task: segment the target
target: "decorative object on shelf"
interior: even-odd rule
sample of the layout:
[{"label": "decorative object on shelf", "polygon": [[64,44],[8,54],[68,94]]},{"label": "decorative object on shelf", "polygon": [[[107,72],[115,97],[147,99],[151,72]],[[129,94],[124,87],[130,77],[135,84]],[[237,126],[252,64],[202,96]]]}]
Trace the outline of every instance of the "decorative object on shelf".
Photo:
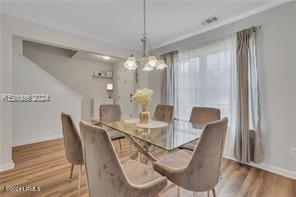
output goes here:
[{"label": "decorative object on shelf", "polygon": [[94,69],[92,76],[94,78],[110,79],[114,78],[113,77],[113,72],[111,71],[95,71]]},{"label": "decorative object on shelf", "polygon": [[106,77],[111,78],[113,77],[113,72],[111,71],[106,71],[105,74],[106,72]]},{"label": "decorative object on shelf", "polygon": [[144,65],[143,71],[150,71],[155,69],[159,70],[163,69],[167,67],[167,65],[163,59],[162,58],[158,58],[154,55],[151,54],[151,49],[148,53],[147,44],[146,24],[146,0],[142,0],[144,1],[143,9],[144,29],[143,37],[142,37],[141,41],[143,45],[142,48],[143,48],[142,57],[140,60],[136,60],[136,59],[133,53],[136,50],[133,50],[132,54],[129,56],[124,64],[125,68],[129,70],[135,70],[137,67],[137,61]]},{"label": "decorative object on shelf", "polygon": [[142,110],[139,114],[139,119],[140,123],[149,123],[150,119],[150,113],[148,111],[148,107],[150,100],[151,102],[153,92],[152,90],[145,88],[144,89],[140,89],[136,90],[136,92],[133,97],[141,106]]},{"label": "decorative object on shelf", "polygon": [[106,89],[108,94],[108,98],[112,98],[113,86],[113,84],[107,84]]}]

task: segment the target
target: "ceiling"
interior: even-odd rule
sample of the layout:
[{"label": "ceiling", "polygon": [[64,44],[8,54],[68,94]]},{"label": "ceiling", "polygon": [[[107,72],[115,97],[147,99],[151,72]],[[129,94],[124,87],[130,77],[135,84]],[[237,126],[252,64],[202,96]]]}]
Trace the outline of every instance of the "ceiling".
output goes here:
[{"label": "ceiling", "polygon": [[[139,0],[44,0],[3,0],[3,13],[12,16],[33,22],[53,27],[80,35],[85,36],[119,46],[132,49],[140,44],[139,40],[143,31],[143,2]],[[269,0],[169,0],[147,0],[147,29],[149,44],[152,48],[158,47],[171,42],[176,41],[211,27],[211,25],[202,26],[201,22],[211,16],[218,15],[221,19],[215,24],[217,25],[226,21],[259,9],[263,7],[268,7],[276,2]]]},{"label": "ceiling", "polygon": [[[72,58],[85,60],[99,63],[110,64],[112,65],[116,63],[121,62],[119,61],[122,59],[113,57],[107,56],[103,56],[99,54],[91,53],[93,52],[79,51],[75,51],[72,57]],[[108,57],[108,59],[104,59],[104,57]]]}]

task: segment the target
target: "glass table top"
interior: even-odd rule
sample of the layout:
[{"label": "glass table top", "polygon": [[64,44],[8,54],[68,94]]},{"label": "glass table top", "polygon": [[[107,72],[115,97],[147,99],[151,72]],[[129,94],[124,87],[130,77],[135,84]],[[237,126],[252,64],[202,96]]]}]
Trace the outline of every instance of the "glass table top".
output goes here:
[{"label": "glass table top", "polygon": [[143,141],[147,143],[169,151],[170,151],[186,144],[195,140],[199,138],[202,132],[202,128],[200,125],[194,124],[190,122],[181,120],[173,120],[170,124],[163,122],[157,121],[153,121],[153,119],[150,123],[144,124],[140,124],[137,119],[132,119],[128,120],[124,120],[112,122],[100,122],[107,130],[111,128],[118,131],[123,133],[129,136]]}]

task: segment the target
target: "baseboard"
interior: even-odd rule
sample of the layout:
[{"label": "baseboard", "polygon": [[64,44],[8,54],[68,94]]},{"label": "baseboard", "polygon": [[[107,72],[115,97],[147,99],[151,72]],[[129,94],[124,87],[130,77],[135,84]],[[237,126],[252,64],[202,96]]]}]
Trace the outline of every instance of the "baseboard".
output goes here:
[{"label": "baseboard", "polygon": [[51,140],[56,139],[63,138],[63,135],[55,135],[53,136],[49,136],[40,138],[30,139],[29,140],[19,141],[13,142],[13,147],[24,145],[35,143],[40,142]]},{"label": "baseboard", "polygon": [[[279,175],[287,177],[291,179],[296,180],[296,172],[284,169],[279,167],[264,163],[257,164],[252,162],[253,163],[244,163],[247,165],[254,167],[271,172]],[[232,160],[236,162],[240,162],[234,158],[226,156],[223,157]]]},{"label": "baseboard", "polygon": [[6,171],[14,168],[15,165],[13,161],[11,161],[11,162],[6,164],[0,165],[0,172]]}]

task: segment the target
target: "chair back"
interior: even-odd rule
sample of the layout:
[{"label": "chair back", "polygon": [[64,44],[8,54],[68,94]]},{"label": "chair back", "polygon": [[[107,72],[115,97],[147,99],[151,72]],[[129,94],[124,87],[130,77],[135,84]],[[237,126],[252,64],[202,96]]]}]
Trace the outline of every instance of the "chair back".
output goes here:
[{"label": "chair back", "polygon": [[210,122],[217,121],[215,120],[220,120],[220,109],[215,108],[201,107],[193,107],[191,112],[190,121],[191,122],[197,124],[204,125]]},{"label": "chair back", "polygon": [[71,163],[76,165],[80,165],[84,163],[83,161],[83,157],[81,141],[80,137],[74,124],[69,114],[61,113],[62,127],[64,139],[64,144],[66,159]]},{"label": "chair back", "polygon": [[173,113],[174,109],[173,106],[169,105],[159,105],[161,104],[157,105],[154,113],[153,119],[159,121],[167,122],[168,123],[172,121]]},{"label": "chair back", "polygon": [[121,110],[120,105],[116,104],[102,104],[104,105],[100,105],[100,121],[104,122],[119,121],[120,121],[121,117]]},{"label": "chair back", "polygon": [[93,126],[81,120],[80,125],[81,135],[82,137],[85,165],[87,175],[89,191],[90,196],[92,197],[99,196],[97,197],[106,196],[125,196],[127,185],[127,181],[113,146],[110,138],[106,132],[103,128]]},{"label": "chair back", "polygon": [[219,178],[220,168],[222,160],[226,135],[228,120],[229,119],[225,118],[224,119],[210,123],[205,126],[202,134],[192,155],[192,157],[187,166],[185,170],[183,178],[187,180],[183,187],[186,189],[193,191],[207,191],[213,189],[217,185]]}]

